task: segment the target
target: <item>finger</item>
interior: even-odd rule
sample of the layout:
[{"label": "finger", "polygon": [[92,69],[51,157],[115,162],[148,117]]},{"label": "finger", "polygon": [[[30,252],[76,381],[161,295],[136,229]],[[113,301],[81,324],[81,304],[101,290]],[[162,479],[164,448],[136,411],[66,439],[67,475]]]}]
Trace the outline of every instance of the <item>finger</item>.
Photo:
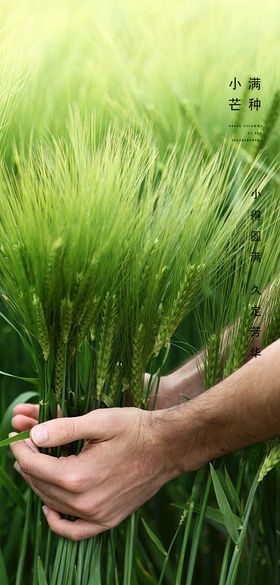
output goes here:
[{"label": "finger", "polygon": [[[33,479],[22,471],[18,463],[19,462],[15,462],[14,467],[18,473],[19,473],[28,484],[37,496],[48,506],[62,513],[66,514],[73,515],[73,506],[69,505],[63,501],[60,501],[50,495],[48,491],[44,491],[38,488]],[[50,484],[45,483],[44,487],[47,488]]]},{"label": "finger", "polygon": [[109,527],[91,523],[81,519],[78,519],[74,521],[70,521],[62,518],[60,514],[51,508],[44,506],[43,511],[46,517],[48,524],[52,531],[57,534],[75,541],[78,541],[90,538],[104,531],[109,529]]},{"label": "finger", "polygon": [[30,436],[36,445],[47,447],[63,445],[78,440],[86,439],[91,440],[103,440],[113,437],[112,428],[112,417],[116,409],[99,409],[85,415],[68,418],[59,418],[42,423],[32,428]]},{"label": "finger", "polygon": [[39,405],[37,404],[26,403],[22,403],[16,405],[13,410],[14,415],[24,415],[33,419],[34,419],[38,420],[39,416]]},{"label": "finger", "polygon": [[31,450],[36,453],[40,453],[38,448],[29,437],[28,439],[24,439],[26,440],[24,441],[27,446],[30,447]]},{"label": "finger", "polygon": [[72,513],[75,508],[75,500],[76,502],[75,494],[59,486],[53,484],[49,482],[41,480],[23,472],[17,460],[14,464],[14,467],[19,474],[27,481],[32,488],[44,500],[43,496],[53,503],[60,504],[69,506],[66,513]]},{"label": "finger", "polygon": [[[43,491],[34,483],[33,479],[22,471],[18,463],[19,462],[15,462],[14,467],[19,474],[20,474],[30,487],[37,496],[41,499],[43,503],[59,512],[70,515],[73,515],[73,507],[62,500],[58,500],[50,495],[48,491]],[[44,487],[47,488],[50,484],[46,483]]]},{"label": "finger", "polygon": [[[39,404],[23,403],[19,403],[21,404],[16,405],[13,410],[14,415],[24,415],[38,421],[39,417]],[[61,409],[59,405],[57,407],[57,416],[61,418]]]},{"label": "finger", "polygon": [[29,430],[30,429],[38,423],[37,419],[31,418],[27,416],[20,414],[16,415],[12,419],[11,423],[13,428],[20,432],[25,430]]},{"label": "finger", "polygon": [[[39,479],[60,485],[63,483],[63,479],[65,472],[65,465],[67,461],[67,458],[59,459],[33,450],[30,446],[27,441],[19,441],[11,443],[10,447],[23,472]],[[9,437],[17,434],[15,433],[10,433]]]}]

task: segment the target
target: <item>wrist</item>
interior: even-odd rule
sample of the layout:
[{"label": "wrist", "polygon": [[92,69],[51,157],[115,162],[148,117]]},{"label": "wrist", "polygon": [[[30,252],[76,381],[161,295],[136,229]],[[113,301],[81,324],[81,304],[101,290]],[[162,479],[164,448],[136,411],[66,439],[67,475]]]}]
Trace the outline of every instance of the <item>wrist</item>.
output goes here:
[{"label": "wrist", "polygon": [[155,426],[166,459],[170,460],[170,474],[174,476],[187,471],[191,471],[216,458],[244,447],[279,435],[280,423],[279,380],[280,372],[279,359],[280,339],[263,351],[262,362],[253,359],[216,386],[204,392],[195,398],[175,407],[155,412]]},{"label": "wrist", "polygon": [[153,411],[153,423],[155,444],[160,446],[161,459],[164,463],[166,472],[168,476],[168,480],[172,479],[184,473],[198,468],[204,464],[202,450],[198,446],[198,437],[201,433],[202,429],[202,423],[194,411],[193,405],[190,409],[190,403],[169,408]]},{"label": "wrist", "polygon": [[155,425],[156,433],[166,460],[168,460],[169,464],[170,479],[186,472],[194,471],[210,461],[232,450],[230,444],[226,442],[227,432],[227,422],[222,411],[215,412],[215,399],[212,405],[208,392],[183,404],[170,408],[158,411],[155,411]]}]

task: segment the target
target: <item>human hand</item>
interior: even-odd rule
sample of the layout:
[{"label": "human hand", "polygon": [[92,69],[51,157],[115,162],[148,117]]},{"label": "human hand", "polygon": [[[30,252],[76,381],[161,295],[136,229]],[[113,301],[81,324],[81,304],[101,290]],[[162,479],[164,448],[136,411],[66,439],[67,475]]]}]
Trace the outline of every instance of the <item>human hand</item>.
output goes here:
[{"label": "human hand", "polygon": [[[17,414],[20,408],[16,407],[14,425],[18,430],[30,425],[32,440],[20,441],[10,445],[16,459],[15,467],[45,504],[44,509],[49,526],[56,533],[74,540],[86,539],[115,526],[154,495],[164,483],[179,473],[175,460],[162,438],[156,413],[134,408],[122,408],[100,409],[80,417],[70,418],[59,418],[37,426],[33,424],[37,413],[33,405],[26,405],[26,415]],[[57,458],[39,452],[37,447],[52,447],[66,444],[81,439],[87,440],[80,454]],[[61,513],[76,516],[76,520],[72,521],[62,518]]]}]

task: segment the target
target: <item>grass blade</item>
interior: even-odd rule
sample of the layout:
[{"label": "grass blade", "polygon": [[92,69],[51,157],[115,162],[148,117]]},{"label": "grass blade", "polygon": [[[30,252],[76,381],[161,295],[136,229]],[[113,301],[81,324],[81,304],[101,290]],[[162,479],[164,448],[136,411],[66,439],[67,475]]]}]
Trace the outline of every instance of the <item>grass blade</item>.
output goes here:
[{"label": "grass blade", "polygon": [[45,573],[42,562],[40,556],[38,556],[37,570],[38,572],[38,579],[39,585],[48,585]]},{"label": "grass blade", "polygon": [[2,552],[1,548],[0,550],[0,579],[1,585],[9,585],[8,580],[7,574],[5,566],[4,558]]},{"label": "grass blade", "polygon": [[239,535],[230,505],[220,482],[218,475],[214,469],[211,463],[210,468],[211,476],[217,501],[221,512],[223,516],[225,524],[230,535],[235,544],[238,542]]},{"label": "grass blade", "polygon": [[5,439],[4,440],[0,442],[0,448],[3,447],[8,446],[12,443],[15,442],[29,438],[30,434],[30,431],[24,431],[12,437]]},{"label": "grass blade", "polygon": [[159,539],[146,522],[143,517],[141,519],[147,533],[150,538],[155,545],[158,549],[163,555],[167,556],[167,552],[163,546]]}]

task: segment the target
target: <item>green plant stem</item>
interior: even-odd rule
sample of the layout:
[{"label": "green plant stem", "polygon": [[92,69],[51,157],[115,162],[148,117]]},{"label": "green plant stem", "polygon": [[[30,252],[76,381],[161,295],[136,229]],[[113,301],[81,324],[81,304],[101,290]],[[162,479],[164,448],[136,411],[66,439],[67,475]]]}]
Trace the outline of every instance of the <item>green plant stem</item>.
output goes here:
[{"label": "green plant stem", "polygon": [[196,559],[200,540],[205,513],[208,499],[211,485],[212,482],[210,473],[209,471],[206,485],[204,491],[200,513],[196,520],[193,536],[187,575],[186,585],[191,585],[193,581],[193,577]]},{"label": "green plant stem", "polygon": [[76,583],[82,583],[82,579],[84,563],[85,547],[85,541],[81,541],[79,546],[78,553],[77,569],[76,578]]},{"label": "green plant stem", "polygon": [[37,567],[39,552],[40,552],[41,530],[41,509],[42,505],[40,500],[36,499],[35,503],[36,511],[35,531],[34,548],[34,552],[33,575],[32,585],[37,585],[37,575],[38,565]]},{"label": "green plant stem", "polygon": [[[221,570],[219,580],[219,585],[225,585],[226,574],[229,560],[229,556],[232,545],[232,541],[230,537],[228,535],[227,539]],[[243,459],[244,458],[242,458],[239,465],[239,469],[237,481],[237,485],[236,490],[238,495],[240,495],[242,483],[243,481],[245,470],[245,463]],[[235,512],[236,508],[234,506],[233,508],[233,512]]]},{"label": "green plant stem", "polygon": [[190,532],[192,518],[195,505],[197,499],[199,494],[205,471],[205,468],[201,468],[196,474],[191,494],[188,508],[181,515],[179,523],[168,549],[167,554],[164,560],[161,571],[159,581],[159,585],[162,584],[165,573],[170,556],[171,551],[179,533],[183,525],[183,521],[187,518],[184,534],[182,547],[179,560],[177,573],[176,578],[176,585],[180,584],[182,573],[184,561],[185,552],[187,545]]},{"label": "green plant stem", "polygon": [[186,522],[183,540],[181,548],[180,555],[176,577],[176,585],[180,585],[181,583],[184,562],[190,531],[193,514],[194,508],[198,498],[200,491],[203,479],[205,476],[205,467],[196,472],[191,494],[188,508],[186,511]]},{"label": "green plant stem", "polygon": [[237,574],[240,561],[243,550],[247,529],[248,524],[251,512],[255,497],[259,484],[258,478],[261,467],[260,467],[257,472],[254,478],[250,491],[246,504],[244,514],[244,518],[238,541],[235,546],[226,580],[226,585],[234,585],[236,581]]},{"label": "green plant stem", "polygon": [[45,556],[45,560],[44,565],[47,578],[48,578],[48,573],[50,565],[50,556],[51,550],[52,534],[53,534],[51,530],[48,527],[47,540],[46,551]]},{"label": "green plant stem", "polygon": [[51,577],[50,585],[59,585],[63,583],[63,579],[65,559],[66,539],[62,537],[59,537],[58,545],[56,550],[55,559],[54,565]]},{"label": "green plant stem", "polygon": [[94,559],[94,555],[93,551],[96,546],[97,544],[98,546],[98,538],[92,538],[88,540],[87,540],[85,544],[86,553],[84,554],[82,558],[82,562],[84,567],[83,578],[81,582],[86,584],[89,582],[90,576],[91,560]]},{"label": "green plant stem", "polygon": [[255,581],[252,581],[256,550],[258,533],[259,528],[259,524],[261,516],[263,496],[263,484],[260,487],[260,496],[257,502],[257,508],[254,520],[254,526],[253,533],[250,545],[250,550],[248,567],[246,581],[246,585],[249,585]]},{"label": "green plant stem", "polygon": [[110,541],[110,545],[112,553],[113,560],[114,566],[114,571],[115,585],[120,585],[120,581],[118,573],[117,563],[115,551],[116,551],[115,542],[115,529],[112,529],[110,532],[109,537]]},{"label": "green plant stem", "polygon": [[[154,410],[156,406],[157,397],[160,383],[160,380],[165,363],[166,364],[170,351],[170,343],[168,343],[168,344],[165,351],[163,359],[159,368],[155,374],[156,378],[157,376],[157,381],[155,391],[153,398],[152,410],[153,409]],[[150,392],[150,388],[149,386],[149,390]]]},{"label": "green plant stem", "polygon": [[125,552],[124,561],[124,572],[123,585],[131,585],[132,581],[133,563],[133,556],[135,541],[136,529],[138,522],[138,513],[134,512],[128,520],[128,526],[126,534]]},{"label": "green plant stem", "polygon": [[59,537],[57,546],[55,554],[54,563],[52,571],[50,569],[50,581],[51,585],[55,585],[57,575],[62,556],[63,549],[64,543],[64,539],[61,537]]},{"label": "green plant stem", "polygon": [[16,579],[16,585],[23,585],[23,573],[28,542],[29,535],[31,523],[31,519],[32,499],[33,495],[30,487],[28,490],[26,512],[24,528],[23,533],[20,550],[20,555],[18,564],[17,568]]}]

